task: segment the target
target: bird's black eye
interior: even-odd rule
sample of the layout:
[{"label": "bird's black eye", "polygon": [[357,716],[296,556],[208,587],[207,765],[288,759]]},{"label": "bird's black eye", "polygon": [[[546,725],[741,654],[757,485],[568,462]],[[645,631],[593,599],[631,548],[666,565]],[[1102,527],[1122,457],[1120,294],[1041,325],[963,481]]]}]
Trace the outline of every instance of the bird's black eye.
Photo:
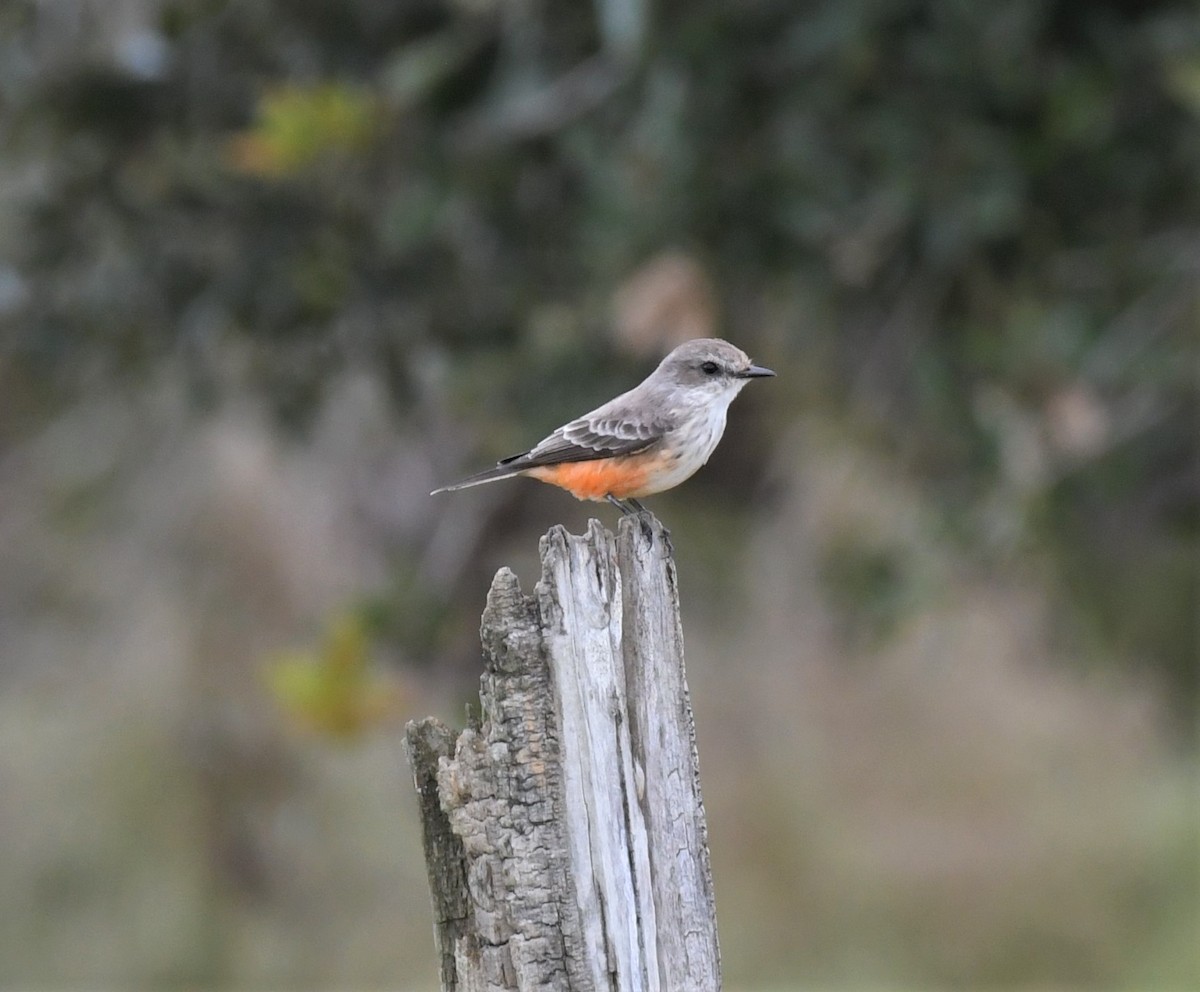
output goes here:
[{"label": "bird's black eye", "polygon": [[715,362],[707,361],[700,366],[702,371],[707,375],[715,375],[719,370],[718,366]]}]

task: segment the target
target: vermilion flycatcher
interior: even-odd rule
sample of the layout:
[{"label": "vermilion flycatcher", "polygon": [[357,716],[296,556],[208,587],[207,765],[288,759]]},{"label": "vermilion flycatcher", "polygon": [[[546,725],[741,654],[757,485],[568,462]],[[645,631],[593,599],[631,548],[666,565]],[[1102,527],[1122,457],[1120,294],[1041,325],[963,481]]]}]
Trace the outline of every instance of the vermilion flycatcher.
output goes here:
[{"label": "vermilion flycatcher", "polygon": [[644,510],[637,498],[662,492],[688,479],[708,460],[723,434],[728,406],[750,379],[775,375],[771,370],[756,366],[742,350],[720,339],[695,339],[676,347],[640,385],[558,429],[530,450],[501,460],[495,467],[433,492],[453,491],[518,475],[529,476],[565,489],[579,499],[606,500],[626,513]]}]

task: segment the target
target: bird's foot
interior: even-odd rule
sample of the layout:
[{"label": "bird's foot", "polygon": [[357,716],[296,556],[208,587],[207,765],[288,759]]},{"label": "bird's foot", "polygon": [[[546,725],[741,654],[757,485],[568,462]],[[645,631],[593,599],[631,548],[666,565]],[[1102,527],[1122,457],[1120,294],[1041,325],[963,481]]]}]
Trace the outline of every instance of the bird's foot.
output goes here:
[{"label": "bird's foot", "polygon": [[629,498],[622,500],[609,493],[604,497],[607,501],[619,509],[623,515],[634,515],[649,512],[639,501],[633,498]]}]

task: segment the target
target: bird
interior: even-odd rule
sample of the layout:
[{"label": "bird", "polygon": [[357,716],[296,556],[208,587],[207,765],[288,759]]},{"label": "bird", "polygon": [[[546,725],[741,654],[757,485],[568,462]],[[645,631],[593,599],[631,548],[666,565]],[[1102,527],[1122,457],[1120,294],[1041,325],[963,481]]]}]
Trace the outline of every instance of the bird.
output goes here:
[{"label": "bird", "polygon": [[688,479],[707,462],[723,435],[729,404],[752,379],[775,376],[774,371],[754,364],[744,351],[722,339],[705,338],[686,341],[670,352],[643,382],[614,399],[558,428],[531,449],[500,460],[495,467],[432,491],[431,496],[523,475],[562,488],[580,500],[607,501],[627,515],[646,511],[639,498],[667,491]]}]

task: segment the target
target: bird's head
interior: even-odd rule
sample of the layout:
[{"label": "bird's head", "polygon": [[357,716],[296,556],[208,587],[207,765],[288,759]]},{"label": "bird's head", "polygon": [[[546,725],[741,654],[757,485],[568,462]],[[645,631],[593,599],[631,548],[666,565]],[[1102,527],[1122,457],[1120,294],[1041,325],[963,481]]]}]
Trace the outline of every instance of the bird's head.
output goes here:
[{"label": "bird's head", "polygon": [[741,349],[721,339],[709,338],[688,341],[678,346],[663,359],[655,373],[666,384],[683,387],[700,397],[728,396],[731,400],[751,379],[776,375],[771,370],[755,365]]}]

